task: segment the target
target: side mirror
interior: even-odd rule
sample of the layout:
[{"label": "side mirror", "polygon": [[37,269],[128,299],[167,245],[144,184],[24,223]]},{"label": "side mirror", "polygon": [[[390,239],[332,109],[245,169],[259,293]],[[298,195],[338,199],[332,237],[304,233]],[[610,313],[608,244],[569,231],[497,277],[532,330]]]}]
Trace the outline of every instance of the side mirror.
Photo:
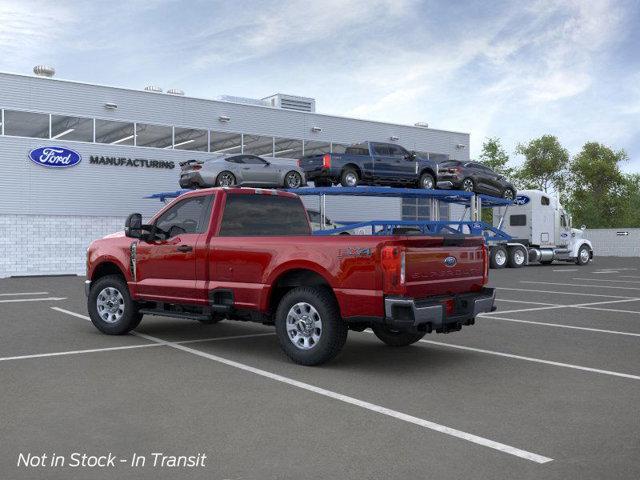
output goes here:
[{"label": "side mirror", "polygon": [[584,225],[581,225],[581,230],[586,230],[586,225],[582,224]]},{"label": "side mirror", "polygon": [[127,218],[125,222],[125,236],[132,238],[141,238],[142,234],[142,217],[140,213],[131,213]]}]

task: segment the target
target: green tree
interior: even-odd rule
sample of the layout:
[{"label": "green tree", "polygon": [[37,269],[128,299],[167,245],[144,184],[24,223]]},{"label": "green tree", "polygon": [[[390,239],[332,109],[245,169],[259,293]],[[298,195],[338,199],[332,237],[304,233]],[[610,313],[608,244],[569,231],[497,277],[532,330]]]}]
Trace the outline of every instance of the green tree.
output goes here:
[{"label": "green tree", "polygon": [[498,173],[507,177],[511,177],[514,173],[514,169],[508,165],[510,158],[503,147],[499,138],[497,137],[491,137],[485,139],[479,159],[481,163]]},{"label": "green tree", "polygon": [[628,196],[638,189],[638,181],[624,176],[620,170],[619,163],[628,159],[624,150],[615,151],[605,145],[595,142],[587,142],[579,153],[574,157],[569,167],[571,183],[568,206],[573,216],[575,225],[585,224],[593,228],[601,228],[623,226],[626,217],[633,209]]},{"label": "green tree", "polygon": [[623,210],[619,224],[615,226],[634,228],[640,228],[640,174],[632,174],[624,176],[624,186],[623,201],[624,205]]},{"label": "green tree", "polygon": [[520,186],[539,189],[547,192],[552,189],[559,194],[565,189],[566,184],[567,168],[569,161],[569,153],[559,142],[556,136],[550,135],[544,135],[539,138],[531,140],[526,144],[519,144],[516,149],[516,153],[525,156],[525,161],[517,173]]}]

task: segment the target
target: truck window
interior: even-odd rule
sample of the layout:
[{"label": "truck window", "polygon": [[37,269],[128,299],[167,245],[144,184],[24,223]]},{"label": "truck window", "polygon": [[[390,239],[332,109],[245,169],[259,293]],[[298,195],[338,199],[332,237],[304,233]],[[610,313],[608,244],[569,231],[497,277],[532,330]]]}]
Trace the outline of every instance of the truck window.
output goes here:
[{"label": "truck window", "polygon": [[510,226],[525,226],[526,224],[526,215],[524,214],[519,214],[515,215],[511,215],[510,218]]},{"label": "truck window", "polygon": [[549,197],[543,196],[541,198],[541,205],[546,206],[550,205],[550,201]]},{"label": "truck window", "polygon": [[174,227],[178,227],[184,230],[184,233],[202,233],[207,230],[210,216],[211,206],[213,195],[204,195],[185,199],[177,203],[165,212],[156,220],[155,225],[163,231],[168,232]]},{"label": "truck window", "polygon": [[357,144],[349,146],[345,150],[345,154],[350,155],[357,155],[368,156],[369,154],[369,150],[367,145],[365,144]]},{"label": "truck window", "polygon": [[372,146],[376,155],[381,156],[386,156],[390,155],[389,148],[387,145],[383,144],[372,144]]},{"label": "truck window", "polygon": [[231,194],[227,196],[219,236],[287,236],[310,235],[310,228],[304,207],[298,198],[267,195]]},{"label": "truck window", "polygon": [[388,145],[389,155],[393,156],[402,157],[403,157],[409,153],[403,148],[399,146],[395,145]]}]

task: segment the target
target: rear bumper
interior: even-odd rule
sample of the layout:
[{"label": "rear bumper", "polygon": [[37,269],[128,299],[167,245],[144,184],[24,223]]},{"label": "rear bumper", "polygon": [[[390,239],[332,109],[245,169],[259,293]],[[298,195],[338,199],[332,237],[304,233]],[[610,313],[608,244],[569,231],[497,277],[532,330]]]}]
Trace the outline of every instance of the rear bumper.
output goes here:
[{"label": "rear bumper", "polygon": [[[469,325],[473,323],[476,316],[481,313],[487,313],[495,310],[495,289],[486,287],[479,292],[420,300],[401,297],[385,297],[385,313],[384,324],[394,329],[403,330],[424,331],[429,332],[434,331],[444,333],[459,330],[464,325]],[[446,301],[453,301],[455,305],[454,312],[447,315],[445,305]]]},{"label": "rear bumper", "polygon": [[190,172],[186,173],[182,173],[180,177],[179,184],[181,188],[188,188],[201,187],[206,186],[206,183],[199,172]]}]

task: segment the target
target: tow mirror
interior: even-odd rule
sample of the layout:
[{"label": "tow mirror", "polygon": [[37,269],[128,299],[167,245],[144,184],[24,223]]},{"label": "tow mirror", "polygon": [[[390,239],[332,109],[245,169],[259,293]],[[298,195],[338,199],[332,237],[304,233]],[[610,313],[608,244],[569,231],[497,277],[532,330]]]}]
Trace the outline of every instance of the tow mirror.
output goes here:
[{"label": "tow mirror", "polygon": [[581,225],[581,230],[586,230],[586,225],[582,224],[584,225]]},{"label": "tow mirror", "polygon": [[141,238],[142,234],[142,217],[140,213],[131,213],[127,218],[125,222],[125,236],[132,238]]}]

